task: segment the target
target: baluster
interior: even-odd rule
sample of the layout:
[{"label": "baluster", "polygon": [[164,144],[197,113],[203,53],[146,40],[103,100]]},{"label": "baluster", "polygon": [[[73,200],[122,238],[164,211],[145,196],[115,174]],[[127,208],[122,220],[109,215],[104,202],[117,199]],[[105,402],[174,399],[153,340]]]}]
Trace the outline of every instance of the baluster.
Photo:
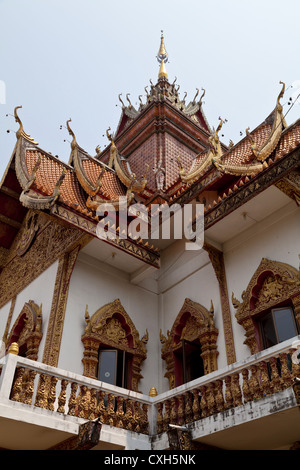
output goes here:
[{"label": "baluster", "polygon": [[142,405],[142,415],[141,419],[142,425],[142,433],[147,434],[148,434],[148,405],[144,403]]},{"label": "baluster", "polygon": [[58,380],[57,377],[53,376],[52,377],[48,377],[49,389],[48,397],[47,402],[47,409],[51,411],[54,411],[54,404],[56,397],[56,384]]},{"label": "baluster", "polygon": [[177,397],[178,402],[177,415],[177,424],[181,426],[185,423],[185,412],[184,399],[184,395],[181,395]]},{"label": "baluster", "polygon": [[235,407],[239,406],[243,404],[242,399],[242,393],[240,388],[239,379],[239,373],[237,373],[232,375],[231,386],[232,391],[233,401]]},{"label": "baluster", "polygon": [[269,362],[271,369],[271,384],[272,392],[275,393],[279,392],[279,391],[283,390],[284,386],[284,383],[278,372],[277,358],[275,357],[271,357],[273,358],[270,358]]},{"label": "baluster", "polygon": [[115,412],[115,398],[114,394],[109,393],[108,396],[108,402],[107,411],[108,419],[108,423],[110,426],[114,426],[116,417]]},{"label": "baluster", "polygon": [[61,413],[65,413],[66,395],[66,390],[68,383],[69,382],[65,379],[62,379],[61,382],[61,389],[60,394],[58,398],[58,407],[57,412]]},{"label": "baluster", "polygon": [[159,434],[163,432],[163,403],[161,402],[156,405],[157,409],[157,426],[156,433]]},{"label": "baluster", "polygon": [[116,419],[116,427],[123,428],[124,426],[124,398],[122,397],[117,397],[116,400],[117,400]]},{"label": "baluster", "polygon": [[27,378],[27,382],[26,389],[24,395],[24,403],[30,405],[32,405],[32,401],[34,392],[34,383],[37,372],[33,370],[29,370],[28,373]]},{"label": "baluster", "polygon": [[185,422],[188,423],[193,421],[193,417],[192,400],[192,393],[190,392],[186,392],[184,396],[185,398]]},{"label": "baluster", "polygon": [[224,410],[225,408],[225,406],[223,394],[223,381],[219,379],[220,380],[216,380],[215,385],[215,399],[217,411],[220,412]]},{"label": "baluster", "polygon": [[226,385],[225,392],[225,409],[228,409],[233,407],[233,399],[231,387],[231,380],[232,380],[231,376],[226,376],[225,379],[225,387]]},{"label": "baluster", "polygon": [[300,378],[300,363],[298,357],[299,353],[300,355],[300,350],[298,349],[292,349],[290,352],[291,357],[292,361],[292,375],[295,380],[296,377]]},{"label": "baluster", "polygon": [[258,367],[255,365],[254,365],[250,367],[251,373],[251,375],[249,383],[251,392],[253,395],[253,400],[256,400],[262,398],[262,392],[260,388],[258,378],[257,379]]},{"label": "baluster", "polygon": [[168,431],[168,427],[170,420],[170,411],[171,405],[170,400],[166,400],[164,403],[165,411],[163,417],[163,431]]},{"label": "baluster", "polygon": [[192,390],[193,400],[192,407],[193,417],[193,421],[199,420],[201,416],[200,404],[199,399],[199,391],[198,389],[194,389]]},{"label": "baluster", "polygon": [[207,386],[203,386],[201,387],[200,388],[201,398],[200,402],[201,414],[201,418],[204,418],[208,416],[208,412],[207,395]]},{"label": "baluster", "polygon": [[250,390],[249,381],[249,373],[248,369],[243,369],[242,371],[243,383],[242,388],[244,400],[244,403],[246,403],[253,400],[253,396]]},{"label": "baluster", "polygon": [[260,373],[260,386],[262,390],[264,396],[268,396],[269,395],[272,393],[272,388],[270,384],[270,381],[268,371],[268,366],[267,362],[263,361],[259,363]]},{"label": "baluster", "polygon": [[283,379],[284,383],[284,388],[286,389],[292,386],[293,384],[293,378],[290,369],[289,370],[287,361],[288,357],[287,353],[282,353],[279,355],[281,366],[281,378]]},{"label": "baluster", "polygon": [[141,431],[141,417],[140,408],[140,404],[138,401],[134,401],[133,403],[134,417],[134,431],[138,433],[142,432]]},{"label": "baluster", "polygon": [[41,374],[39,379],[39,383],[36,396],[35,405],[35,406],[46,409],[47,407],[47,377],[45,374]]},{"label": "baluster", "polygon": [[10,397],[11,400],[19,402],[21,401],[22,385],[23,377],[25,372],[25,368],[21,367],[17,368]]},{"label": "baluster", "polygon": [[97,417],[97,390],[93,388],[90,391],[90,397],[89,412],[88,419],[91,420],[95,420]]},{"label": "baluster", "polygon": [[170,423],[173,424],[177,424],[177,406],[176,399],[174,396],[172,399],[171,397],[171,402],[170,419]]},{"label": "baluster", "polygon": [[133,410],[132,401],[131,399],[127,399],[126,402],[126,411],[125,415],[126,429],[131,430],[133,429],[134,420],[133,419]]},{"label": "baluster", "polygon": [[85,385],[80,385],[80,392],[77,398],[77,403],[78,409],[77,416],[80,418],[87,418],[87,416],[89,408],[89,398],[88,387]]},{"label": "baluster", "polygon": [[99,399],[97,408],[96,413],[99,418],[101,422],[101,423],[106,424],[108,420],[107,411],[105,404],[105,393],[104,391],[100,391],[99,394]]},{"label": "baluster", "polygon": [[292,375],[295,380],[296,376],[300,378],[300,356],[298,359],[298,355],[300,355],[300,350],[299,349],[291,349],[290,353],[292,361]]},{"label": "baluster", "polygon": [[76,416],[75,415],[77,411],[77,401],[76,394],[78,386],[78,384],[74,382],[72,382],[71,385],[71,392],[70,397],[68,403],[68,415],[72,416]]},{"label": "baluster", "polygon": [[213,383],[209,383],[207,387],[207,403],[208,415],[212,415],[212,414],[216,413],[216,404],[214,394],[214,385]]}]

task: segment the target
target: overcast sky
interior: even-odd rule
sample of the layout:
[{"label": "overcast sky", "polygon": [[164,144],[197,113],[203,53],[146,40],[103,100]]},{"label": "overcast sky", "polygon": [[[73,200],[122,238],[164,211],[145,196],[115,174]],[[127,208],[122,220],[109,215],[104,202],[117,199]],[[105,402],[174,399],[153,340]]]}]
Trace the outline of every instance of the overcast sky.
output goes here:
[{"label": "overcast sky", "polygon": [[211,127],[217,127],[219,116],[229,121],[222,128],[223,142],[228,145],[230,138],[236,143],[247,127],[254,128],[268,116],[275,106],[280,87],[279,80],[285,81],[287,90],[282,102],[288,125],[300,118],[300,107],[297,103],[291,108],[287,99],[298,91],[288,86],[300,80],[300,4],[299,0],[214,0],[153,0],[149,1],[137,0],[0,0],[0,169],[1,177],[13,150],[16,139],[15,132],[18,126],[12,117],[14,106],[23,105],[19,113],[26,131],[39,142],[40,147],[68,162],[70,151],[69,134],[63,126],[70,117],[71,125],[80,146],[94,156],[97,144],[103,149],[108,143],[105,133],[107,128],[116,129],[121,111],[121,104],[118,98],[119,92],[126,103],[126,93],[130,93],[131,104],[139,103],[138,96],[145,95],[144,87],[157,80],[159,65],[156,58],[160,43],[160,34],[163,29],[169,59],[167,70],[171,83],[177,76],[181,97],[187,92],[187,101],[193,99],[197,88],[206,90],[203,109]]}]

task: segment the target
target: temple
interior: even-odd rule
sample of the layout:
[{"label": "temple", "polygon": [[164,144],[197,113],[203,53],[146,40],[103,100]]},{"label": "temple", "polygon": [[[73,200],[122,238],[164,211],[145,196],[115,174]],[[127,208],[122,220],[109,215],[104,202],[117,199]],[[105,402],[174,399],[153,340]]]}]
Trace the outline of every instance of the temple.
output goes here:
[{"label": "temple", "polygon": [[[21,106],[15,106],[14,115],[17,126],[15,147],[0,184],[0,331],[2,343],[0,361],[0,425],[0,448],[11,450],[86,449],[122,450],[287,450],[300,448],[299,417],[300,273],[299,269],[300,197],[300,120],[288,125],[283,112],[284,83],[279,83],[273,109],[237,143],[224,144],[221,137],[223,118],[209,124],[203,109],[204,89],[196,89],[192,99],[180,95],[176,77],[170,81],[167,73],[168,55],[162,33],[157,58],[159,64],[157,80],[144,88],[145,94],[139,96],[139,107],[133,106],[128,95],[118,95],[123,109],[115,131],[106,126],[107,147],[91,155],[80,146],[70,118],[65,125],[71,138],[68,164],[46,151],[24,129]],[[184,220],[190,231],[178,234],[178,222]],[[199,222],[202,228],[201,244],[195,239]],[[184,217],[189,206],[192,216]]]}]

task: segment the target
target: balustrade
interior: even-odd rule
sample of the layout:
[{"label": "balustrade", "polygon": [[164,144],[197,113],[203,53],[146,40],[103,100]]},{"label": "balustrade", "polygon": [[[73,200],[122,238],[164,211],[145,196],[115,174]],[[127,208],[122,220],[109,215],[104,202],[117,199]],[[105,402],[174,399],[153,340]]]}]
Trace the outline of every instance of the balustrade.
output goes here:
[{"label": "balustrade", "polygon": [[[247,367],[241,367],[236,371],[231,374],[222,376],[198,386],[183,393],[157,404],[157,434],[168,430],[168,423],[180,425],[199,420],[207,417],[219,412],[225,412],[226,410],[240,406],[252,401],[258,400],[273,393],[282,391],[292,386],[294,382],[294,378],[300,375],[300,368],[299,364],[295,364],[291,361],[289,352],[283,352],[252,364]],[[205,381],[205,376],[198,380]]]},{"label": "balustrade", "polygon": [[[98,381],[62,371],[26,359],[15,357],[14,369],[11,373],[11,384],[3,386],[6,382],[3,378],[2,385],[10,400],[32,406],[45,409],[51,412],[91,420],[99,419],[101,423],[139,433],[149,434],[149,415],[152,426],[150,431],[159,434],[168,431],[170,424],[181,426],[238,407],[292,387],[295,379],[300,373],[300,365],[291,360],[292,350],[278,347],[269,352],[263,353],[226,368],[222,371],[216,371],[178,388],[166,392],[163,396],[149,397],[132,392],[100,383]],[[152,411],[156,408],[156,414]]]},{"label": "balustrade", "polygon": [[[89,420],[94,420],[99,418],[102,423],[116,427],[131,430],[135,432],[148,434],[148,404],[138,402],[138,401],[106,392],[97,388],[71,381],[64,378],[60,379],[56,376],[38,372],[25,367],[17,367],[10,396],[10,400],[45,409],[55,412]],[[36,382],[36,388],[33,386]]]}]

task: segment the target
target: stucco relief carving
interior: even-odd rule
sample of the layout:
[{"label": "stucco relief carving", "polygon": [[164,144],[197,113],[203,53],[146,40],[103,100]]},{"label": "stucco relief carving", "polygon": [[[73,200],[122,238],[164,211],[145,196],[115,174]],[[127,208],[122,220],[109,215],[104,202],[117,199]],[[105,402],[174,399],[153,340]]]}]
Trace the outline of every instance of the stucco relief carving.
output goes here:
[{"label": "stucco relief carving", "polygon": [[19,354],[33,360],[37,360],[39,347],[42,337],[42,305],[38,306],[34,301],[30,300],[25,303],[21,311],[13,325],[8,336],[4,339],[7,350],[8,350],[10,344],[17,341],[19,348]]},{"label": "stucco relief carving", "polygon": [[147,355],[146,349],[146,345],[148,341],[148,332],[146,329],[146,333],[140,340],[138,331],[118,298],[114,301],[98,309],[90,318],[87,307],[85,314],[86,327],[84,335],[82,337],[82,341],[84,345],[84,356],[82,361],[84,365],[84,375],[94,378],[97,378],[99,348],[104,347],[110,347],[125,351],[131,355],[132,359],[131,382],[131,388],[137,392],[139,380],[142,378],[141,371],[141,366]]},{"label": "stucco relief carving", "polygon": [[259,266],[252,277],[247,287],[241,294],[242,301],[239,301],[232,292],[232,302],[236,311],[235,315],[239,324],[244,327],[246,339],[244,343],[248,345],[253,355],[259,351],[259,346],[255,332],[254,319],[257,314],[282,302],[289,300],[293,303],[296,319],[300,326],[300,274],[298,270],[288,264],[263,258]]},{"label": "stucco relief carving", "polygon": [[185,339],[192,342],[195,341],[200,343],[202,352],[201,354],[203,361],[205,374],[209,373],[217,369],[217,358],[218,354],[217,347],[217,343],[218,331],[215,326],[214,321],[214,312],[212,304],[209,312],[204,306],[186,298],[182,307],[173,325],[171,330],[167,330],[167,336],[163,335],[160,330],[160,339],[162,346],[161,353],[162,359],[166,361],[166,372],[165,376],[169,381],[170,390],[175,387],[175,372],[174,353],[180,344],[181,339]]}]

